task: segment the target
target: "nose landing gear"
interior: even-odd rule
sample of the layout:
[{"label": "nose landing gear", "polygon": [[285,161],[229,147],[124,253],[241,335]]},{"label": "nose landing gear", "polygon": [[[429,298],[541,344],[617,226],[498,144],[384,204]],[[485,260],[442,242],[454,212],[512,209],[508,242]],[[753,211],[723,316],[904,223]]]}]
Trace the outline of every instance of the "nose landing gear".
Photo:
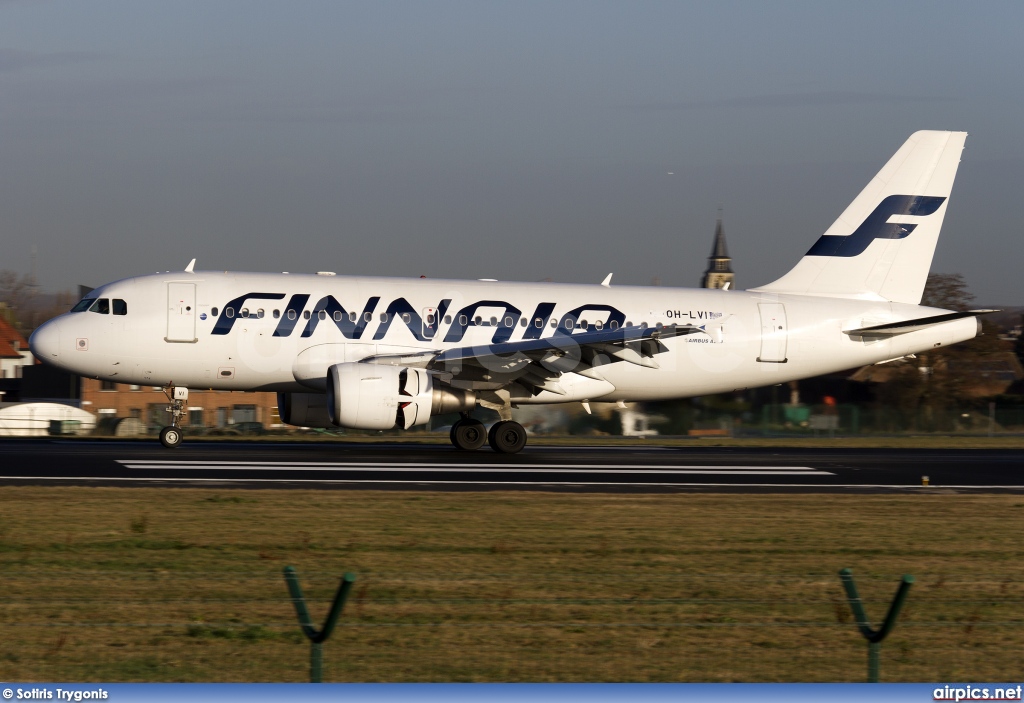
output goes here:
[{"label": "nose landing gear", "polygon": [[161,444],[167,448],[174,448],[180,445],[183,439],[181,430],[177,427],[173,426],[168,426],[161,429],[159,436]]},{"label": "nose landing gear", "polygon": [[185,413],[185,404],[188,398],[188,389],[184,387],[177,387],[169,384],[164,390],[171,404],[167,409],[171,416],[171,425],[163,428],[160,432],[159,437],[161,444],[167,448],[176,448],[182,443],[183,435],[180,427],[181,420]]}]

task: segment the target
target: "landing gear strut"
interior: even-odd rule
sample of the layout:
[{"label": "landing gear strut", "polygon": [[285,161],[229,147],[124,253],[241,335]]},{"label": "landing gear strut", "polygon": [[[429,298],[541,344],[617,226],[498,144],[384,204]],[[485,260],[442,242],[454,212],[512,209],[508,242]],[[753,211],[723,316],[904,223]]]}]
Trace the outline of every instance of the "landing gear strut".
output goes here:
[{"label": "landing gear strut", "polygon": [[164,389],[169,401],[173,403],[166,409],[171,415],[171,425],[162,429],[159,435],[161,444],[167,448],[176,448],[181,444],[183,437],[180,425],[185,412],[185,404],[188,398],[188,389],[184,387],[177,387],[170,385]]}]

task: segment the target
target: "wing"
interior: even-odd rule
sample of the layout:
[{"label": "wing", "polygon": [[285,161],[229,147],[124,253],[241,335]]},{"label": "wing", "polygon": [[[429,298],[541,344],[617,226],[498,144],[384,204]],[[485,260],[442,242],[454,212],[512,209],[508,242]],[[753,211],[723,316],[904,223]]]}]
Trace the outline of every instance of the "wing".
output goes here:
[{"label": "wing", "polygon": [[650,328],[633,327],[597,330],[591,329],[573,334],[560,332],[545,338],[454,348],[436,354],[426,363],[427,368],[453,380],[472,383],[477,388],[501,388],[515,381],[524,385],[535,395],[543,390],[565,394],[556,381],[562,374],[572,372],[592,377],[596,368],[615,363],[630,363],[649,368],[659,368],[654,356],[668,350],[661,340],[704,331],[694,325],[673,325]]}]

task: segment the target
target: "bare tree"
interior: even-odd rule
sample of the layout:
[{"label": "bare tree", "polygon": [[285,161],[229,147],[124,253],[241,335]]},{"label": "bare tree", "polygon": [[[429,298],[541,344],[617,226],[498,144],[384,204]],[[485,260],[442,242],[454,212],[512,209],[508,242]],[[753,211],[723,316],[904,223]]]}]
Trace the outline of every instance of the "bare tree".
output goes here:
[{"label": "bare tree", "polygon": [[11,270],[0,270],[0,302],[6,303],[13,317],[12,323],[19,326],[36,295],[36,287],[34,279],[31,275],[25,274],[21,275]]},{"label": "bare tree", "polygon": [[925,306],[961,311],[968,310],[975,297],[968,289],[968,285],[961,274],[953,274],[933,273],[928,276],[921,304]]}]

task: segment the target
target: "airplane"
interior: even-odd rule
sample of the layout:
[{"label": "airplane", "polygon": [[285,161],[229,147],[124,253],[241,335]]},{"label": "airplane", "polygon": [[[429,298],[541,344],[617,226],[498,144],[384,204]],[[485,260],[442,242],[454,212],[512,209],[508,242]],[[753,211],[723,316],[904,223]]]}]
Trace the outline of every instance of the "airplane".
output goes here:
[{"label": "airplane", "polygon": [[[195,258],[184,271],[127,278],[98,287],[66,313],[38,327],[29,344],[37,359],[75,374],[113,382],[165,387],[172,423],[160,431],[160,442],[170,449],[182,443],[181,424],[189,389],[277,391],[281,421],[294,426],[375,430],[422,426],[434,415],[460,413],[449,437],[459,450],[477,450],[486,442],[499,454],[522,451],[528,436],[511,412],[520,405],[579,402],[589,411],[590,402],[651,401],[739,391],[907,357],[979,335],[983,310],[953,311],[919,306],[966,137],[966,132],[921,131],[914,133],[789,272],[774,282],[744,291],[611,285],[611,273],[600,285],[340,276],[324,271],[313,274],[194,271]],[[489,430],[470,413],[479,407],[496,412],[499,419]]]}]

